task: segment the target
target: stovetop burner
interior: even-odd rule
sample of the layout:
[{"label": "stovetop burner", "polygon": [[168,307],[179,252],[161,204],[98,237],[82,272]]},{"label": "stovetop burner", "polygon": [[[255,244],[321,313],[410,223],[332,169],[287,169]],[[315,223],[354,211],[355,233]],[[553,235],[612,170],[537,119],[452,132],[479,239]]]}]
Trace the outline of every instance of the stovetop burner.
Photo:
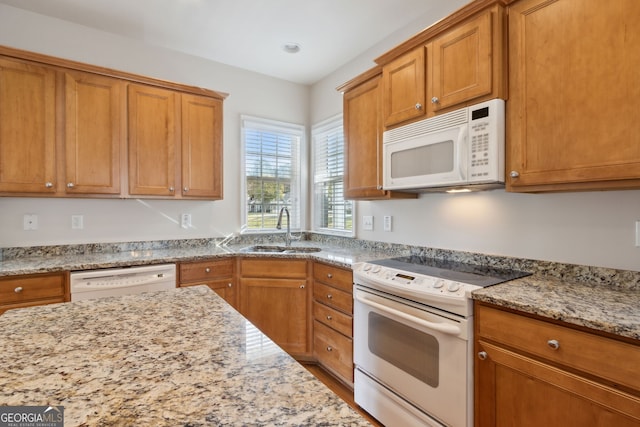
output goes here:
[{"label": "stovetop burner", "polygon": [[371,261],[369,263],[413,273],[465,283],[481,287],[485,287],[524,277],[531,275],[531,273],[514,270],[502,269],[494,267],[425,257],[414,255],[401,257]]}]

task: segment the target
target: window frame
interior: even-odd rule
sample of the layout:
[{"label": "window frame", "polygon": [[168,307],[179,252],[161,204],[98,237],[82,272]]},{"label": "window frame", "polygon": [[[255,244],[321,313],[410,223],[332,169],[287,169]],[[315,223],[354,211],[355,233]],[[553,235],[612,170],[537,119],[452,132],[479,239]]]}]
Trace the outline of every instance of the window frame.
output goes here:
[{"label": "window frame", "polygon": [[[339,113],[320,122],[312,126],[311,131],[311,167],[309,168],[311,193],[311,217],[312,231],[319,234],[335,235],[345,237],[354,237],[356,228],[356,203],[352,200],[344,200],[351,204],[352,223],[351,230],[345,230],[323,227],[318,227],[319,222],[320,208],[316,202],[316,171],[317,161],[316,150],[319,138],[337,129],[341,129],[344,141],[344,129],[343,114]],[[342,172],[343,190],[343,199],[344,197],[345,184],[344,179],[345,171],[344,167]]]},{"label": "window frame", "polygon": [[[298,201],[298,211],[297,223],[292,222],[291,231],[298,232],[305,229],[306,207],[307,202],[306,199],[307,175],[306,170],[303,166],[303,159],[306,159],[306,130],[304,125],[247,115],[240,115],[240,122],[241,146],[240,159],[241,181],[240,185],[241,189],[241,195],[240,199],[241,209],[241,234],[268,234],[282,231],[275,228],[248,228],[248,212],[246,162],[246,147],[245,130],[247,128],[278,133],[292,134],[299,138],[299,144],[297,148],[298,154],[297,159],[293,160],[297,174],[297,191],[294,196]],[[293,220],[294,212],[290,212]]]}]

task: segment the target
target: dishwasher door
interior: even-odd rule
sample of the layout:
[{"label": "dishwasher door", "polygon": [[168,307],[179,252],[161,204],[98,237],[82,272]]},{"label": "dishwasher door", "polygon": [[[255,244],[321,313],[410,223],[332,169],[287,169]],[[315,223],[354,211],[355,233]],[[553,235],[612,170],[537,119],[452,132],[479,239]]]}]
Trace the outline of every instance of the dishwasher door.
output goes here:
[{"label": "dishwasher door", "polygon": [[71,301],[76,301],[113,296],[117,296],[162,290],[172,289],[176,287],[176,264],[163,264],[146,266],[73,272],[70,275]]}]

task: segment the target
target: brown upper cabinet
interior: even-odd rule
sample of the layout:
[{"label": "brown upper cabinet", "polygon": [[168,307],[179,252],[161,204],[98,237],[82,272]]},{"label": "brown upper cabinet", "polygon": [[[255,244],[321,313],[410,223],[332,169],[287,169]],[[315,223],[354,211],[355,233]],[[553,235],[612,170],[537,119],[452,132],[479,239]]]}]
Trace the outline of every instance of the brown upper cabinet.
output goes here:
[{"label": "brown upper cabinet", "polygon": [[384,127],[392,127],[401,123],[435,115],[442,112],[494,98],[506,98],[505,14],[504,6],[487,1],[478,1],[469,5],[422,32],[376,60],[382,67],[383,113]]},{"label": "brown upper cabinet", "polygon": [[0,192],[50,194],[56,192],[56,110],[55,106],[56,80],[56,71],[48,67],[27,62],[0,57]]},{"label": "brown upper cabinet", "polygon": [[617,0],[611,3],[594,0],[520,0],[509,7],[509,101],[507,107],[507,190],[519,192],[640,188],[640,86],[637,79],[640,66],[640,3],[636,0]]},{"label": "brown upper cabinet", "polygon": [[224,95],[208,90],[159,80],[0,46],[0,164],[0,195],[7,196],[192,198],[215,200],[222,198],[222,120]]}]

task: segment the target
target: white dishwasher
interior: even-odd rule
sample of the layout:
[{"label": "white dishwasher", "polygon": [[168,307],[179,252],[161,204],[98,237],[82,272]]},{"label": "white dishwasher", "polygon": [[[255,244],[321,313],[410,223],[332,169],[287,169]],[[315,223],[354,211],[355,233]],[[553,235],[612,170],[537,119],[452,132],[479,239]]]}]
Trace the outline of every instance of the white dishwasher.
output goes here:
[{"label": "white dishwasher", "polygon": [[161,290],[172,289],[176,287],[176,264],[163,264],[159,265],[142,266],[122,268],[93,270],[73,272],[70,275],[70,281],[71,301],[77,301],[104,297],[126,295]]}]

